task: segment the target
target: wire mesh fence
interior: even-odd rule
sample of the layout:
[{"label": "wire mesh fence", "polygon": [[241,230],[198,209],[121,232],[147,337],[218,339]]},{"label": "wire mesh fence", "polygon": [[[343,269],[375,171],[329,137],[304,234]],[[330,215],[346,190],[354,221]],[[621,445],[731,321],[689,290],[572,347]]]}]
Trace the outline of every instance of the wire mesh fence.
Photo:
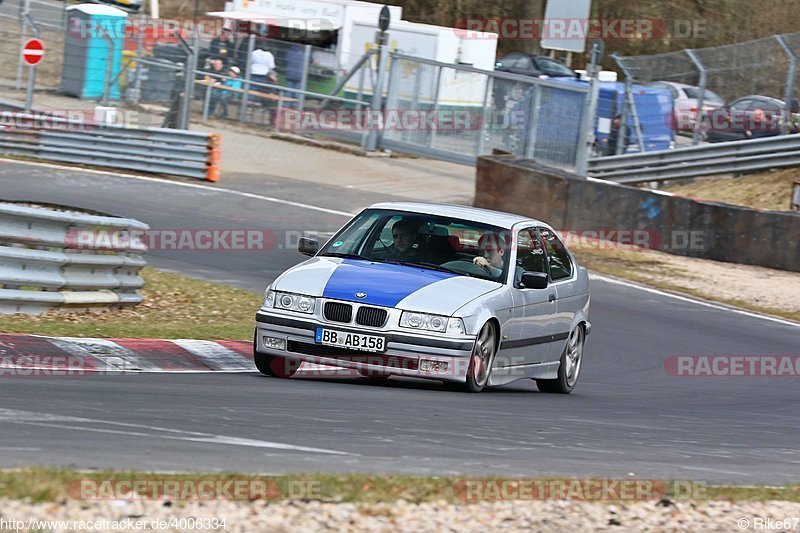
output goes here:
[{"label": "wire mesh fence", "polygon": [[[800,32],[767,37],[740,43],[704,48],[685,50],[663,54],[641,56],[613,57],[630,80],[645,84],[660,81],[676,82],[702,88],[695,97],[701,120],[696,120],[696,115],[689,117],[688,122],[695,133],[695,143],[700,139],[704,125],[708,126],[710,112],[721,104],[707,107],[707,101],[716,94],[729,103],[742,97],[756,95],[769,97],[783,102],[783,122],[788,123],[791,112],[797,112],[798,89],[800,85],[798,77],[797,58],[800,53]],[[697,109],[691,109],[692,113],[697,113]]]},{"label": "wire mesh fence", "polygon": [[436,153],[451,153],[455,159],[476,157],[499,150],[559,167],[573,168],[576,162],[579,133],[586,103],[588,84],[561,84],[557,81],[539,79],[478,70],[460,66],[450,65],[393,54],[385,109],[402,117],[412,111],[415,120],[409,129],[402,122],[399,127],[382,131],[383,140]]},{"label": "wire mesh fence", "polygon": [[[162,114],[165,127],[187,127],[189,117],[235,121],[279,131],[338,138],[368,146],[376,146],[465,162],[497,149],[565,168],[575,167],[588,86],[487,71],[392,53],[386,54],[382,67],[376,49],[342,54],[334,46],[324,47],[268,38],[257,32],[222,31],[212,35],[172,28],[144,16],[128,15],[111,22],[100,22],[78,9],[63,10],[51,5],[47,15],[37,13],[31,0],[29,14],[32,25],[18,18],[20,11],[7,3],[0,12],[0,36],[9,45],[2,47],[4,64],[14,66],[0,71],[0,87],[24,94],[26,82],[25,69],[16,70],[23,41],[37,29],[46,46],[45,60],[36,68],[36,90],[56,92],[116,107],[141,109]],[[373,102],[374,87],[382,75],[381,100]]]},{"label": "wire mesh fence", "polygon": [[43,59],[36,67],[36,86],[38,90],[57,90],[59,86],[63,68],[65,35],[63,29],[37,24],[38,33],[18,19],[6,17],[0,17],[0,38],[4,44],[0,48],[0,63],[3,67],[0,71],[0,86],[6,91],[25,91],[27,80],[28,68],[22,61],[21,50],[27,40],[37,35],[45,44],[45,54]]}]

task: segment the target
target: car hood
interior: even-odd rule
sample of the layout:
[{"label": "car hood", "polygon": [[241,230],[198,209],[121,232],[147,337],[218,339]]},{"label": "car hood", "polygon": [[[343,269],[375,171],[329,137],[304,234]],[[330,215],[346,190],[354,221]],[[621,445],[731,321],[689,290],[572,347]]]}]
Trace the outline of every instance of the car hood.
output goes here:
[{"label": "car hood", "polygon": [[409,266],[361,260],[326,257],[315,257],[284,272],[273,284],[273,290],[290,292],[347,301],[450,316],[461,307],[472,300],[502,287],[499,283],[445,272]]}]

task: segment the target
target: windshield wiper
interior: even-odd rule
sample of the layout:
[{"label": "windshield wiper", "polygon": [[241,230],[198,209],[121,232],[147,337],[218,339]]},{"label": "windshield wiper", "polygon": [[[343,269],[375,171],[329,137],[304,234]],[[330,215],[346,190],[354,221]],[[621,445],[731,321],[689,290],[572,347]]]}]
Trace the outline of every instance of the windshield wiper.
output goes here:
[{"label": "windshield wiper", "polygon": [[371,259],[358,254],[349,253],[333,252],[326,252],[318,255],[325,256],[355,259],[370,260]]},{"label": "windshield wiper", "polygon": [[459,271],[434,263],[423,261],[412,261],[393,259],[381,259],[381,261],[389,263],[405,265],[405,266],[420,267],[438,271],[451,273],[470,277],[474,277],[473,275],[466,272]]}]

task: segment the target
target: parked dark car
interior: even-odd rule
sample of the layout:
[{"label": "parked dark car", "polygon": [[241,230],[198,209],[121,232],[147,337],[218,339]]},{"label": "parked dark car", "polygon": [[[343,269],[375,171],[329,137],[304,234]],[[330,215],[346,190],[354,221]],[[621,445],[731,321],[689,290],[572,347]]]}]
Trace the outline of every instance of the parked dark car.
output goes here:
[{"label": "parked dark car", "polygon": [[[757,95],[748,95],[740,98],[724,106],[709,112],[704,120],[703,129],[708,142],[717,142],[748,139],[780,135],[783,113],[785,105],[783,101],[775,98]],[[797,133],[800,129],[800,103],[795,98],[792,102],[789,124],[789,133]]]},{"label": "parked dark car", "polygon": [[[546,56],[538,56],[520,52],[511,52],[496,62],[494,70],[498,71],[540,78],[556,77],[561,78],[580,78],[577,73],[559,61]],[[506,113],[518,104],[513,95],[515,85],[520,85],[516,82],[507,80],[496,79],[493,85],[493,98],[495,109],[502,113]]]},{"label": "parked dark car", "polygon": [[539,77],[578,77],[575,71],[562,63],[554,59],[547,56],[538,56],[520,52],[510,52],[495,63],[495,70],[523,75]]}]

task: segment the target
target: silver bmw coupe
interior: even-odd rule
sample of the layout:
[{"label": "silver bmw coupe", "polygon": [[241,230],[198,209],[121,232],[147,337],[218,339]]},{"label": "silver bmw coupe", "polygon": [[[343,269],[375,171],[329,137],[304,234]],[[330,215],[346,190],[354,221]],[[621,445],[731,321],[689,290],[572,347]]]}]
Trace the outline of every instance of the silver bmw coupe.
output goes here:
[{"label": "silver bmw coupe", "polygon": [[303,362],[350,369],[370,378],[400,376],[440,380],[471,393],[525,378],[534,379],[540,392],[571,393],[581,372],[586,337],[592,329],[588,319],[590,288],[586,269],[579,266],[552,227],[542,222],[516,215],[464,206],[400,202],[375,204],[359,213],[322,246],[316,240],[301,238],[298,251],[312,257],[284,272],[266,289],[263,305],[255,316],[254,361],[260,373],[278,377],[291,377]]}]

